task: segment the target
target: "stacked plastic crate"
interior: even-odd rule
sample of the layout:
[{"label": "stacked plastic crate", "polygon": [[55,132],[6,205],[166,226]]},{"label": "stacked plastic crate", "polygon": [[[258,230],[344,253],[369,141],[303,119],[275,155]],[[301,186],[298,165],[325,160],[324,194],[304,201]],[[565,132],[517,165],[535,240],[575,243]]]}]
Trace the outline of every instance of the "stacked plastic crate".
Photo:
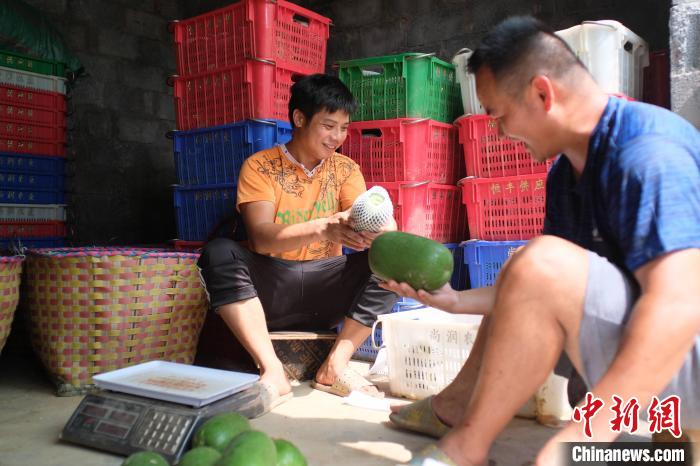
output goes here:
[{"label": "stacked plastic crate", "polygon": [[238,173],[244,160],[253,153],[288,141],[291,136],[291,127],[287,121],[289,93],[295,77],[324,72],[330,19],[283,0],[244,0],[223,8],[185,20],[172,23],[177,60],[178,75],[169,81],[173,85],[178,132],[173,132],[175,165],[179,184],[173,190],[179,241],[174,246],[182,248],[200,246],[220,222],[234,212]]},{"label": "stacked plastic crate", "polygon": [[[394,205],[394,214],[400,231],[416,234],[447,244],[454,252],[456,266],[452,284],[457,290],[466,288],[466,274],[463,270],[462,248],[457,244],[465,238],[466,227],[465,214],[457,181],[463,176],[464,166],[457,140],[457,131],[452,122],[462,111],[454,66],[437,58],[432,54],[407,53],[397,55],[342,61],[338,65],[340,78],[350,89],[358,102],[358,109],[352,117],[347,139],[340,151],[359,163],[368,187],[380,185],[388,191]],[[355,357],[370,360],[377,356],[369,341],[360,347]],[[402,301],[394,308],[395,312],[416,307],[414,303]],[[377,331],[374,342],[381,343],[381,334]]]},{"label": "stacked plastic crate", "polygon": [[470,241],[465,243],[464,260],[468,267],[471,288],[493,285],[503,263],[515,250],[529,239],[540,234],[543,228],[546,191],[546,178],[551,162],[535,162],[524,144],[502,136],[496,121],[486,115],[476,96],[475,80],[473,75],[467,72],[467,63],[472,51],[462,48],[453,59],[460,85],[465,114],[455,121],[466,167],[466,177],[459,182],[462,188],[462,200],[466,206]]},{"label": "stacked plastic crate", "polygon": [[22,55],[7,51],[0,51],[0,249],[19,247],[43,247],[62,246],[66,235],[65,192],[66,90],[65,65]]},{"label": "stacked plastic crate", "polygon": [[[544,221],[546,190],[546,176],[552,162],[534,162],[526,147],[521,143],[500,136],[497,122],[485,115],[476,95],[474,76],[467,72],[467,61],[472,52],[463,48],[453,59],[461,89],[466,115],[456,121],[465,158],[467,177],[461,181],[467,213],[471,241],[465,244],[465,261],[468,265],[472,288],[493,285],[503,264],[514,251],[532,237],[541,234]],[[617,21],[586,21],[579,25],[558,32],[588,69],[604,92],[634,99],[642,99],[644,70],[649,62],[648,48],[645,41]]]}]

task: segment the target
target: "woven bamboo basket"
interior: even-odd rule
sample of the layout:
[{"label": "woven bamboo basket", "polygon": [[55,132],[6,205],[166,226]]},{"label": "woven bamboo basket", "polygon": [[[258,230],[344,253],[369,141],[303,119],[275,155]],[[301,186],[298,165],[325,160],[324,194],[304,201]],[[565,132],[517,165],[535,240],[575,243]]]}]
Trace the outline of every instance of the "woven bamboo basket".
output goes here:
[{"label": "woven bamboo basket", "polygon": [[0,353],[3,348],[10,332],[13,319],[19,298],[19,287],[21,278],[22,264],[23,256],[0,256]]},{"label": "woven bamboo basket", "polygon": [[32,345],[57,386],[59,396],[82,394],[93,388],[92,375],[152,360],[164,360],[191,364],[194,359],[199,335],[207,309],[206,296],[201,284],[196,262],[199,255],[172,251],[134,248],[61,248],[30,250],[27,257],[25,295],[30,321]]}]

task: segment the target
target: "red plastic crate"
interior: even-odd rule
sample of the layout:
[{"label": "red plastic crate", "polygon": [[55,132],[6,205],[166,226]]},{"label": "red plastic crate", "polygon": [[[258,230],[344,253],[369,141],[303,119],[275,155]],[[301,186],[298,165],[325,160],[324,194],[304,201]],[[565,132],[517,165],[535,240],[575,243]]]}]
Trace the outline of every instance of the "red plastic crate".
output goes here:
[{"label": "red plastic crate", "polygon": [[14,86],[6,83],[0,83],[0,102],[6,104],[62,112],[66,112],[66,99],[64,94],[21,87]]},{"label": "red plastic crate", "polygon": [[61,221],[21,221],[13,220],[11,221],[0,221],[0,238],[45,237],[62,237],[66,236],[66,223]]},{"label": "red plastic crate", "polygon": [[245,62],[223,71],[208,73],[192,77],[174,77],[174,88],[177,128],[183,130],[220,125],[248,119],[267,119],[288,120],[288,103],[290,96],[290,89],[293,83],[292,78],[296,73],[270,62],[258,60],[246,60]]},{"label": "red plastic crate", "polygon": [[461,241],[466,234],[466,226],[464,209],[460,197],[460,189],[455,186],[424,182],[395,182],[393,183],[367,183],[368,188],[377,185],[384,187],[388,192],[394,206],[394,216],[400,231],[411,233],[429,238],[441,242],[452,242]]},{"label": "red plastic crate", "polygon": [[294,4],[283,0],[244,0],[237,3],[185,20],[172,23],[176,53],[178,75],[189,76],[221,70],[240,63],[249,58],[257,58],[275,61],[279,65],[305,74],[324,73],[330,19]]},{"label": "red plastic crate", "polygon": [[490,178],[540,173],[547,173],[553,161],[535,162],[525,144],[500,135],[498,124],[495,120],[486,115],[466,115],[454,121],[459,129],[459,141],[462,146],[466,167],[467,176],[474,177]]},{"label": "red plastic crate", "polygon": [[50,142],[33,139],[23,138],[8,138],[0,136],[0,152],[4,152],[37,155],[56,156],[65,157],[65,146],[63,142]]},{"label": "red plastic crate", "polygon": [[37,125],[31,124],[21,121],[14,121],[11,119],[0,119],[0,138],[24,138],[34,140],[54,142],[65,142],[66,134],[66,129],[62,127]]},{"label": "red plastic crate", "polygon": [[56,111],[11,104],[0,103],[0,118],[4,120],[23,121],[43,125],[49,125],[59,127],[66,127],[65,118],[65,113]]},{"label": "red plastic crate", "polygon": [[398,119],[351,122],[347,138],[341,150],[343,154],[348,156],[359,164],[366,182],[385,182],[426,180],[443,184],[453,184],[463,176],[463,159],[458,149],[456,128],[452,125],[431,120],[402,118]]},{"label": "red plastic crate", "polygon": [[670,109],[670,59],[668,50],[650,52],[649,57],[649,66],[644,68],[643,91],[643,101],[649,103],[669,109]]},{"label": "red plastic crate", "polygon": [[477,239],[491,241],[522,240],[529,239],[542,233],[545,213],[546,187],[546,173],[514,177],[490,178],[466,178],[460,181],[462,188],[462,198],[467,207],[467,215],[470,239]]},{"label": "red plastic crate", "polygon": [[172,246],[174,250],[179,251],[191,252],[195,252],[199,253],[202,247],[204,246],[205,242],[201,241],[192,241],[172,240]]}]

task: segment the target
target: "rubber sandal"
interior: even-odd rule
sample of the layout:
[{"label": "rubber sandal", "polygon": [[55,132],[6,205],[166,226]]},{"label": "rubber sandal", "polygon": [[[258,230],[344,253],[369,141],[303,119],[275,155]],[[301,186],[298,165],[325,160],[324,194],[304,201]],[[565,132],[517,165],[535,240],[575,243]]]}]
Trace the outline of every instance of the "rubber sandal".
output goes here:
[{"label": "rubber sandal", "polygon": [[398,412],[390,414],[389,418],[391,422],[400,428],[427,435],[436,438],[440,438],[446,434],[451,428],[437,417],[432,407],[432,400],[435,396],[431,395],[423,399],[407,405],[401,408]]},{"label": "rubber sandal", "polygon": [[266,413],[285,402],[293,397],[293,391],[283,395],[279,395],[279,390],[275,385],[265,382],[257,382],[260,386],[260,394],[263,404],[265,414]]},{"label": "rubber sandal", "polygon": [[455,462],[434,444],[431,444],[413,456],[411,460],[408,464],[415,466],[423,466],[427,460],[432,460],[427,463],[434,466],[458,466]]},{"label": "rubber sandal", "polygon": [[363,377],[351,368],[347,367],[332,385],[328,385],[322,384],[314,380],[311,383],[311,388],[342,397],[346,397],[353,391],[361,391],[365,394],[379,398],[384,398],[384,393],[377,391],[376,393],[360,390],[364,387],[371,386],[376,386]]}]

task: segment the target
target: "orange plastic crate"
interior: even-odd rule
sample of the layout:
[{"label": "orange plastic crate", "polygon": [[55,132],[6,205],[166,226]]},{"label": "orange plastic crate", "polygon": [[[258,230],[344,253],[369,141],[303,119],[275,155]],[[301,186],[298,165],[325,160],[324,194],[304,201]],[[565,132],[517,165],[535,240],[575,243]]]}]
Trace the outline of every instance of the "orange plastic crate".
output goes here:
[{"label": "orange plastic crate", "polygon": [[455,242],[463,240],[466,235],[466,226],[464,209],[460,197],[460,189],[455,186],[438,184],[429,182],[395,182],[391,183],[367,183],[368,188],[377,185],[384,187],[388,192],[394,206],[394,217],[400,231],[411,233],[429,238],[439,242]]},{"label": "orange plastic crate", "polygon": [[366,182],[387,182],[429,180],[436,183],[453,184],[463,175],[463,160],[457,144],[457,129],[452,125],[428,119],[402,118],[398,119],[352,122],[349,127],[347,138],[340,152],[350,157],[359,164]]},{"label": "orange plastic crate", "polygon": [[526,240],[542,233],[545,213],[546,187],[546,173],[514,177],[490,178],[466,178],[460,181],[462,188],[462,198],[467,207],[467,214],[470,239],[477,239],[491,241]]},{"label": "orange plastic crate", "polygon": [[225,124],[247,119],[267,119],[288,120],[288,104],[293,76],[297,74],[291,70],[278,66],[271,62],[251,59],[222,71],[207,73],[191,77],[174,77],[174,90],[177,126],[179,131]]},{"label": "orange plastic crate", "polygon": [[244,0],[228,6],[185,20],[172,23],[176,53],[178,74],[188,76],[225,69],[242,62],[248,58],[259,58],[273,61],[278,65],[306,74],[323,73],[325,68],[327,43],[331,20],[307,9],[283,0]]},{"label": "orange plastic crate", "polygon": [[541,173],[546,173],[551,166],[552,161],[540,162],[535,161],[524,143],[499,135],[498,123],[490,117],[485,115],[466,115],[454,121],[459,129],[459,141],[462,146],[465,162],[467,176],[490,178]]}]

